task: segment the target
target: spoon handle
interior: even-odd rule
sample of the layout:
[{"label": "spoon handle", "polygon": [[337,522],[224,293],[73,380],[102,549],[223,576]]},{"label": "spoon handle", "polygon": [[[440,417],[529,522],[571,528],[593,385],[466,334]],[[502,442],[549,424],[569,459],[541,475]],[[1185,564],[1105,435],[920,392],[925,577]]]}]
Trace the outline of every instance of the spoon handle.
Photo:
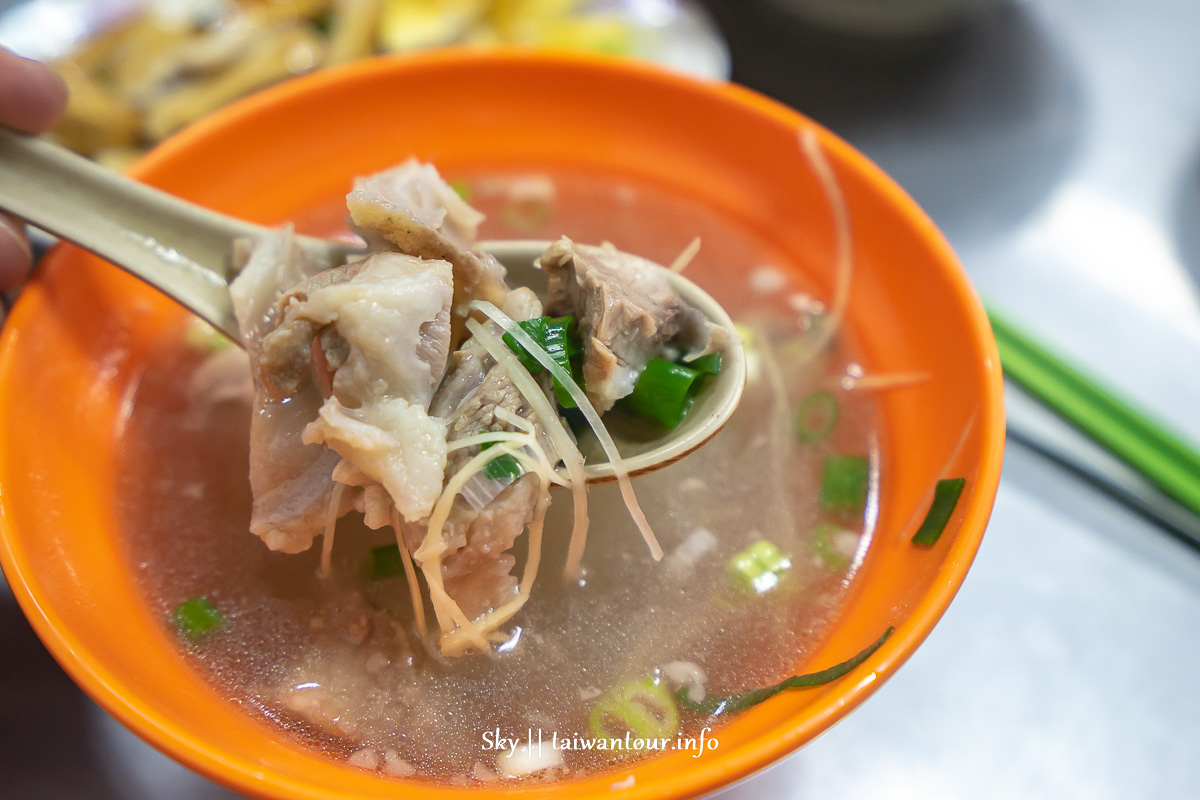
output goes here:
[{"label": "spoon handle", "polygon": [[80,246],[117,265],[176,299],[223,331],[237,336],[227,282],[233,239],[262,234],[260,227],[198,207],[100,166],[46,140],[0,129],[0,207],[34,226]]}]

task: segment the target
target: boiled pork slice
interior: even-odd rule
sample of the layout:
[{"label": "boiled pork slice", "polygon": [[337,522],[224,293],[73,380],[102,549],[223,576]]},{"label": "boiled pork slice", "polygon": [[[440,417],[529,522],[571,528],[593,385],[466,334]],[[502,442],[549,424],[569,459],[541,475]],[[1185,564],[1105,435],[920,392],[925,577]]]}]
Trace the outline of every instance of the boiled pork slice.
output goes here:
[{"label": "boiled pork slice", "polygon": [[[322,531],[332,488],[332,474],[341,457],[326,448],[310,446],[301,440],[304,427],[316,417],[324,399],[312,383],[283,400],[260,388],[256,390],[250,432],[250,480],[254,498],[250,527],[273,550],[297,553],[310,547],[314,537]],[[309,259],[297,245],[289,228],[246,245],[249,251],[245,265],[230,287],[240,332],[255,372],[263,360],[262,338],[277,324],[280,314],[278,302],[288,289],[321,271],[324,266]]]},{"label": "boiled pork slice", "polygon": [[309,445],[324,444],[348,461],[333,478],[353,486],[382,485],[405,520],[414,521],[427,516],[440,493],[445,460],[445,424],[427,415],[427,408],[448,356],[451,268],[448,262],[422,259],[391,252],[382,252],[299,285],[283,299],[280,323],[263,340],[264,364],[278,366],[278,372],[260,374],[264,384],[278,391],[301,385],[306,356],[327,395],[315,416],[303,429],[302,440]]},{"label": "boiled pork slice", "polygon": [[[470,300],[485,300],[502,307],[508,293],[504,267],[490,254],[476,248],[476,232],[484,216],[469,206],[441,177],[433,166],[411,159],[400,166],[357,181],[347,197],[347,204],[354,226],[372,246],[382,240],[405,254],[449,261],[454,267],[454,308],[461,311]],[[460,326],[456,325],[455,341],[462,339]]]}]

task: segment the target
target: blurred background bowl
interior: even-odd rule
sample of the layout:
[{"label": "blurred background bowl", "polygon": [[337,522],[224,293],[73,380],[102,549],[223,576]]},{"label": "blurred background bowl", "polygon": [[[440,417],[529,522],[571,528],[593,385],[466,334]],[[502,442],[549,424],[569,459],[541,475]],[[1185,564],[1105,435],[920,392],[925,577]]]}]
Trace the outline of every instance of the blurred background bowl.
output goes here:
[{"label": "blurred background bowl", "polygon": [[924,37],[943,33],[965,23],[988,8],[998,5],[1002,0],[765,0],[777,7],[811,24],[839,33],[887,41],[894,41]]}]

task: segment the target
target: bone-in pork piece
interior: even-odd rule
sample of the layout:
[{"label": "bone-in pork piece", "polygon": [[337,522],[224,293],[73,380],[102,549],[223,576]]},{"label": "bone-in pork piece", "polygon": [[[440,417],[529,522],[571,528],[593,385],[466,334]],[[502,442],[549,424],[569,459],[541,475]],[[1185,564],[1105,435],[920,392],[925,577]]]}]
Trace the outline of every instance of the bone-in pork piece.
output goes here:
[{"label": "bone-in pork piece", "polygon": [[540,257],[540,264],[550,277],[546,312],[555,316],[574,314],[584,346],[583,378],[589,399],[600,413],[607,411],[617,400],[631,394],[641,371],[680,331],[688,315],[696,313],[686,307],[667,282],[665,270],[645,259],[619,251],[610,245],[599,247],[580,246],[563,236]]}]

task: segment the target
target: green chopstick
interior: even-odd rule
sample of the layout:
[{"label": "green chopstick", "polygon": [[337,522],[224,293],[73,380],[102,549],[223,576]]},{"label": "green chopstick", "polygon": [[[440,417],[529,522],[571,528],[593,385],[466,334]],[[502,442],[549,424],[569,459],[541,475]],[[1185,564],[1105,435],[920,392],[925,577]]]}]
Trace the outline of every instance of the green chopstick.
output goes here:
[{"label": "green chopstick", "polygon": [[1183,436],[1170,430],[1149,415],[1039,344],[1003,316],[988,308],[988,314],[999,349],[1003,372],[1008,377],[1147,479],[1167,495],[1193,512],[1200,515],[1200,455]]}]

